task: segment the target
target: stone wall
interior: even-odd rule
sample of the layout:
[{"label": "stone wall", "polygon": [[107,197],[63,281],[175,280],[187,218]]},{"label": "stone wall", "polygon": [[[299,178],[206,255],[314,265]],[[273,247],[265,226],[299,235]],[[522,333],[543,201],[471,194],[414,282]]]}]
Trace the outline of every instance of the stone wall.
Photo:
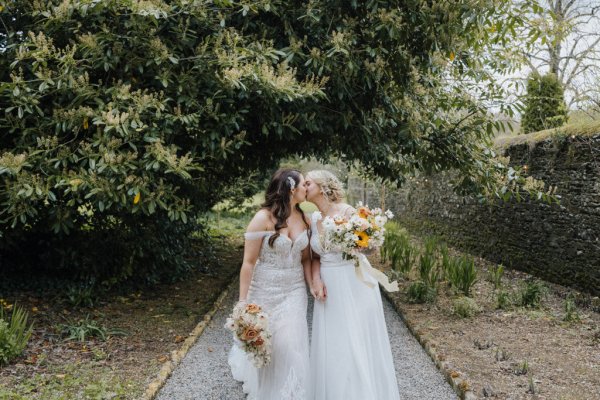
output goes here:
[{"label": "stone wall", "polygon": [[[396,213],[399,221],[411,229],[424,234],[434,233],[443,237],[454,246],[510,267],[528,272],[546,280],[574,287],[595,295],[600,295],[600,134],[586,136],[573,136],[551,138],[536,144],[521,144],[508,147],[505,154],[510,157],[512,165],[527,165],[530,174],[548,184],[558,186],[557,193],[562,196],[560,206],[528,201],[506,203],[494,206],[482,205],[474,200],[460,197],[453,193],[447,174],[413,180],[411,184],[386,196],[386,205]],[[370,190],[370,197],[373,206],[380,204],[380,190]]]}]

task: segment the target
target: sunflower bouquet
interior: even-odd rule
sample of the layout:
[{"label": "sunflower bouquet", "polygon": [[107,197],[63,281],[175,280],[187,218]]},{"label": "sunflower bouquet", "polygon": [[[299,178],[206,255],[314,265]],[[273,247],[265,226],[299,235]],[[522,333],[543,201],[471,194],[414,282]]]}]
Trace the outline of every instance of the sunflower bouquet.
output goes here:
[{"label": "sunflower bouquet", "polygon": [[269,363],[271,358],[271,335],[268,324],[268,316],[259,305],[252,303],[239,302],[234,308],[232,313],[226,321],[225,328],[233,333],[234,340],[237,346],[241,348],[246,354],[250,360],[257,368],[261,368]]},{"label": "sunflower bouquet", "polygon": [[356,207],[356,211],[347,217],[339,216],[333,217],[327,217],[323,220],[324,238],[329,248],[335,248],[342,251],[345,259],[356,259],[360,253],[364,253],[379,247],[383,244],[385,237],[385,230],[384,226],[388,220],[393,218],[393,213],[388,210],[384,212],[382,209],[378,208],[371,209],[360,201]]}]

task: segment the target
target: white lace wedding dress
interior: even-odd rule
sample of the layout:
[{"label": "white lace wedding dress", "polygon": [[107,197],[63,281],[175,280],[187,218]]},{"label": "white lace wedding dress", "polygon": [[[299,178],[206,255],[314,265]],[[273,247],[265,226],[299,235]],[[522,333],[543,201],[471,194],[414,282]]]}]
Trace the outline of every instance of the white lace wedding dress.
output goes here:
[{"label": "white lace wedding dress", "polygon": [[317,228],[317,222],[322,216],[316,211],[311,218],[312,234],[310,242],[313,252],[320,254],[321,270],[321,277],[327,289],[327,299],[323,302],[315,301],[313,318],[310,357],[311,382],[309,399],[317,400],[395,400],[400,398],[379,288],[376,280],[368,274],[364,277],[374,284],[370,287],[356,277],[353,260],[343,260],[342,253],[323,244]]},{"label": "white lace wedding dress", "polygon": [[267,366],[257,369],[247,358],[244,352],[235,345],[231,349],[228,360],[234,379],[243,382],[243,389],[249,400],[307,400],[309,372],[309,351],[307,317],[307,293],[303,269],[301,262],[301,253],[308,245],[309,240],[306,230],[293,241],[283,234],[276,238],[272,248],[268,243],[268,238],[276,232],[270,231],[250,232],[245,234],[246,240],[263,240],[258,260],[255,266],[248,294],[247,301],[258,304],[268,313],[270,330],[272,334],[272,354],[271,361]]}]

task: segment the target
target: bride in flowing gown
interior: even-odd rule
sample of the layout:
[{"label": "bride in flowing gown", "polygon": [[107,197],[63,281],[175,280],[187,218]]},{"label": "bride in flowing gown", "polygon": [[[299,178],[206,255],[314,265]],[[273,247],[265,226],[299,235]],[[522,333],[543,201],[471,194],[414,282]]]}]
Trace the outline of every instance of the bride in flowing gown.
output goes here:
[{"label": "bride in flowing gown", "polygon": [[265,202],[249,224],[245,237],[244,258],[240,273],[240,288],[239,301],[259,304],[268,315],[272,346],[271,362],[259,370],[250,362],[243,351],[235,345],[231,348],[228,361],[235,379],[243,382],[243,390],[251,400],[304,400],[308,398],[309,384],[309,351],[307,317],[307,300],[306,281],[310,282],[311,265],[308,248],[309,240],[308,230],[309,225],[298,204],[305,200],[306,189],[303,176],[297,170],[283,169],[275,173],[267,189]]},{"label": "bride in flowing gown", "polygon": [[381,297],[377,281],[369,275],[370,286],[356,278],[354,261],[344,259],[341,252],[324,244],[319,233],[321,219],[327,216],[349,216],[354,208],[342,202],[343,192],[342,184],[334,175],[327,171],[318,170],[309,172],[306,176],[307,200],[317,205],[320,211],[314,213],[311,219],[312,231],[310,242],[313,254],[311,291],[320,300],[314,303],[310,357],[311,382],[309,399],[314,400],[395,400],[400,398],[383,310]]}]

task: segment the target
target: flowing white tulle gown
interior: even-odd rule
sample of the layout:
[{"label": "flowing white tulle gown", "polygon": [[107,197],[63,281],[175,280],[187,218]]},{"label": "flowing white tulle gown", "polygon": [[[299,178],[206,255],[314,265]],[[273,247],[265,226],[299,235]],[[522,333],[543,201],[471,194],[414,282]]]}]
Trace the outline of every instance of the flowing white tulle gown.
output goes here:
[{"label": "flowing white tulle gown", "polygon": [[261,250],[254,270],[246,302],[259,304],[269,316],[269,327],[272,334],[272,350],[271,361],[268,365],[258,369],[249,361],[245,353],[235,345],[231,349],[228,360],[234,379],[243,382],[243,389],[249,400],[308,400],[309,374],[309,351],[307,317],[307,292],[301,258],[301,251],[308,246],[309,239],[306,230],[293,241],[286,236],[282,235],[275,239],[274,246],[270,247],[268,240],[274,231],[245,233],[246,240],[262,240]]},{"label": "flowing white tulle gown", "polygon": [[316,211],[311,218],[312,232],[310,243],[313,251],[320,255],[321,269],[321,277],[327,288],[327,299],[323,302],[315,300],[312,329],[310,359],[311,379],[311,400],[390,400],[400,399],[389,339],[385,322],[380,291],[376,280],[369,275],[364,276],[373,284],[371,288],[356,277],[354,261],[344,260],[340,251],[324,250],[317,226],[317,221],[322,215]]}]

